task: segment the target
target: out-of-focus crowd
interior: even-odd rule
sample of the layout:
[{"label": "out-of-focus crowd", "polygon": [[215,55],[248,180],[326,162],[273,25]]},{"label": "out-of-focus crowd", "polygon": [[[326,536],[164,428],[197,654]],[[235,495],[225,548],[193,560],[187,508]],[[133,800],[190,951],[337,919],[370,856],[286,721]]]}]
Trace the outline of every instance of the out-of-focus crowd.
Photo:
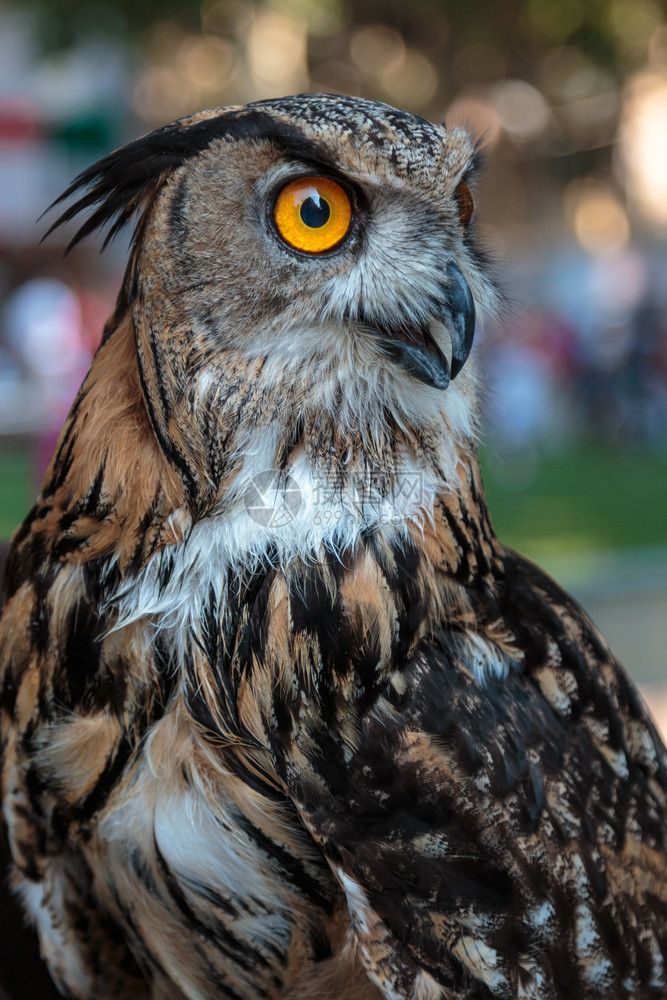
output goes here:
[{"label": "out-of-focus crowd", "polygon": [[482,369],[490,392],[486,396],[484,430],[508,448],[557,447],[572,441],[627,442],[667,449],[667,303],[658,276],[666,262],[628,250],[615,259],[590,262],[571,248],[559,259],[552,258],[543,274],[532,274],[533,286],[525,286],[501,321],[488,323],[481,338]]},{"label": "out-of-focus crowd", "polygon": [[0,310],[0,436],[32,439],[35,458],[35,479],[39,482],[51,455],[61,426],[101,339],[103,329],[113,298],[107,291],[85,283],[69,282],[54,273],[37,273],[8,291]]}]

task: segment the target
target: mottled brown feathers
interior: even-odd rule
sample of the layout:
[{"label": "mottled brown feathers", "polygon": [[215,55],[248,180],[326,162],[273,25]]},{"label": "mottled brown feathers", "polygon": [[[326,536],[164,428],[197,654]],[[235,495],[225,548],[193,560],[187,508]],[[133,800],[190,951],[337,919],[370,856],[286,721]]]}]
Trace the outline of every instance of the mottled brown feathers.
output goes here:
[{"label": "mottled brown feathers", "polygon": [[[63,197],[80,196],[55,225],[92,210],[73,241],[106,224],[109,238],[134,215],[137,225],[123,287],[91,370],[68,416],[37,502],[14,537],[7,565],[0,633],[0,709],[3,809],[12,861],[11,883],[39,934],[43,957],[62,993],[85,1000],[627,1000],[660,1000],[667,988],[667,757],[640,697],[584,613],[534,566],[502,547],[492,529],[477,463],[474,365],[467,363],[475,317],[495,308],[499,296],[472,226],[460,225],[460,184],[472,182],[477,153],[469,137],[373,102],[323,95],[306,95],[196,114],[119,149],[82,174]],[[292,178],[319,175],[336,178],[353,206],[349,233],[330,254],[306,255],[283,243],[271,221],[274,198]]]}]

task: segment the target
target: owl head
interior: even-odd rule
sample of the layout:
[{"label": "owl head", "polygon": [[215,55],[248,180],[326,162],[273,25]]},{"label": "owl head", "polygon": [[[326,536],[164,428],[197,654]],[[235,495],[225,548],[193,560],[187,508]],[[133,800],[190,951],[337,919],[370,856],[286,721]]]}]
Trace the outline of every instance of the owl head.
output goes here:
[{"label": "owl head", "polygon": [[69,244],[107,223],[106,243],[134,215],[137,219],[129,265],[108,334],[131,321],[144,389],[153,412],[153,423],[166,439],[180,423],[211,452],[240,429],[282,427],[334,427],[337,435],[377,441],[390,420],[395,428],[442,428],[451,440],[473,433],[473,377],[466,363],[472,345],[476,313],[493,306],[496,292],[474,234],[472,185],[479,155],[465,130],[445,128],[377,102],[330,95],[303,95],[202,112],[165,126],[117,150],[80,175],[61,198],[80,195],[51,228],[92,207],[93,211]]}]

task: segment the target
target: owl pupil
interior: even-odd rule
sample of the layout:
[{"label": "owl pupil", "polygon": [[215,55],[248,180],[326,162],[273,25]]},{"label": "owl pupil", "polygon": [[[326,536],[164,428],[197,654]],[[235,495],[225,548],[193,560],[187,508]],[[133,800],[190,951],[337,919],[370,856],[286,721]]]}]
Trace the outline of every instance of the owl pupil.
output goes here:
[{"label": "owl pupil", "polygon": [[327,222],[331,214],[329,204],[317,194],[314,194],[305,199],[300,206],[300,216],[303,223],[310,228],[319,228]]}]

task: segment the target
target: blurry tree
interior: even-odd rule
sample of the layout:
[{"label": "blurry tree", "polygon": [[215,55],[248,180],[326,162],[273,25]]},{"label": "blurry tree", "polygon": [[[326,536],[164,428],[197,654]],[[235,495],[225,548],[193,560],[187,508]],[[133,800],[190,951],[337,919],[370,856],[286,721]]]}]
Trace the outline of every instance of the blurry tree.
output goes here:
[{"label": "blurry tree", "polygon": [[[429,47],[441,35],[445,24],[447,38],[455,49],[468,45],[488,44],[504,55],[511,74],[525,75],[549,48],[568,45],[583,49],[600,65],[624,67],[632,57],[634,46],[663,19],[667,8],[665,0],[502,0],[479,0],[474,4],[459,0],[427,0],[417,3],[393,0],[286,0],[273,6],[307,20],[332,14],[344,24],[381,23],[398,31],[413,44]],[[147,44],[152,26],[160,22],[175,22],[188,31],[199,28],[202,12],[214,5],[196,0],[102,0],[81,4],[79,0],[5,0],[5,5],[35,11],[40,41],[47,51],[67,47],[91,35],[115,35],[131,46]],[[239,0],[216,6],[228,8],[228,19],[234,17],[233,8],[254,6]]]}]

